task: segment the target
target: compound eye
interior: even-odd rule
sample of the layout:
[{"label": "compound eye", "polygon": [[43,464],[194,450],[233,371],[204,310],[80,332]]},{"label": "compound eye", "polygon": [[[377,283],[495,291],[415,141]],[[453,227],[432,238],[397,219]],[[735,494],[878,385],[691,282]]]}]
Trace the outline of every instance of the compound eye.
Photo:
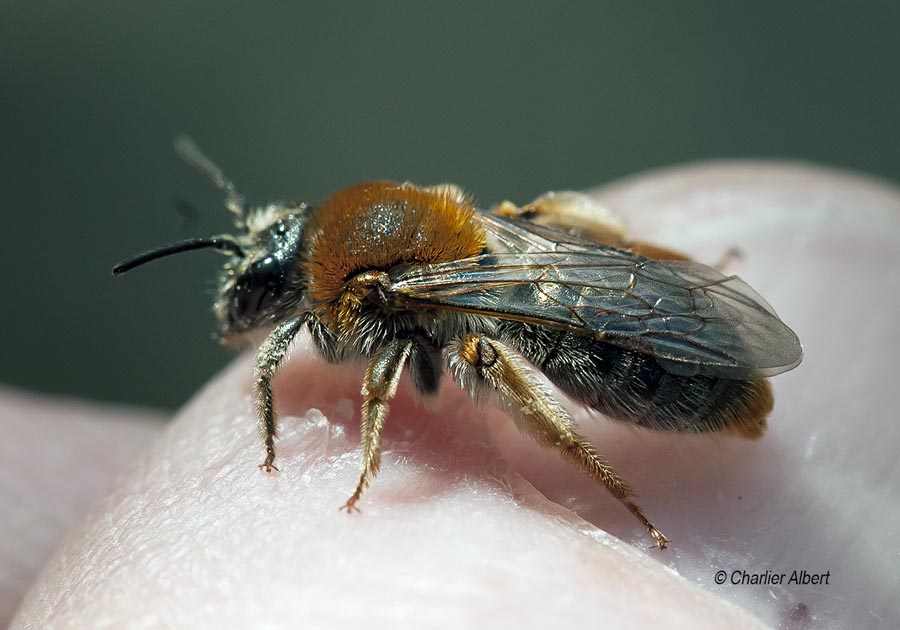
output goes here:
[{"label": "compound eye", "polygon": [[260,314],[265,312],[269,306],[276,302],[283,292],[286,284],[286,276],[284,266],[284,262],[275,256],[268,256],[253,263],[242,273],[233,290],[231,316],[233,323],[240,322],[248,323],[254,320]]}]

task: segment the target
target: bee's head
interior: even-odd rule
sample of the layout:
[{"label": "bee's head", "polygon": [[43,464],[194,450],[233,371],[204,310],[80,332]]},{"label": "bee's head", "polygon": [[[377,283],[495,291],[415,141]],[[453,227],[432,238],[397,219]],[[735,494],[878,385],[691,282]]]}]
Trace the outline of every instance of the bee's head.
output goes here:
[{"label": "bee's head", "polygon": [[237,240],[242,252],[232,256],[226,264],[214,310],[219,321],[221,335],[226,342],[234,335],[276,323],[296,313],[304,294],[304,284],[299,257],[303,234],[308,215],[308,206],[304,204],[289,206],[274,204],[252,212],[248,217],[246,235]]},{"label": "bee's head", "polygon": [[298,257],[309,209],[306,204],[271,204],[261,208],[246,210],[242,199],[228,179],[186,138],[179,138],[175,148],[186,161],[206,174],[226,193],[226,206],[235,214],[238,234],[185,240],[148,251],[124,260],[114,267],[113,274],[119,275],[148,262],[174,254],[200,249],[212,248],[229,255],[214,308],[219,324],[219,332],[224,342],[228,343],[243,333],[276,323],[294,314],[303,298],[304,284]]}]

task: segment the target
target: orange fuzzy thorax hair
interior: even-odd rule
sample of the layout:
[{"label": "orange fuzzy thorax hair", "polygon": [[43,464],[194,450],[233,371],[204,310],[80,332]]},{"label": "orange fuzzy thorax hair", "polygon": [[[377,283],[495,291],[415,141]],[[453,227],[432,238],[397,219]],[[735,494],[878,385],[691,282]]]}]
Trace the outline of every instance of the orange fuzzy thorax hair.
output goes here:
[{"label": "orange fuzzy thorax hair", "polygon": [[473,215],[475,210],[472,200],[451,187],[427,189],[404,183],[379,181],[359,184],[335,193],[314,211],[306,231],[308,258],[303,263],[310,296],[320,312],[338,302],[347,281],[358,273],[370,270],[387,270],[401,263],[421,264],[447,262],[480,254],[485,246],[485,233]]}]

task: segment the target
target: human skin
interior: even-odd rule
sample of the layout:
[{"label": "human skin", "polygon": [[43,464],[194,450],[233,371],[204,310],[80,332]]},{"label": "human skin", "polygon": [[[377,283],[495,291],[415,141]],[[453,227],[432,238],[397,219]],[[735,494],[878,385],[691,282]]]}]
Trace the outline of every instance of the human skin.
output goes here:
[{"label": "human skin", "polygon": [[[631,178],[595,192],[596,198],[622,216],[633,236],[679,249],[704,262],[713,262],[734,245],[744,256],[727,267],[760,292],[799,335],[807,354],[798,369],[773,379],[776,403],[762,440],[653,433],[613,423],[569,404],[580,427],[636,490],[647,515],[673,541],[667,551],[651,550],[647,534],[617,501],[554,453],[520,435],[506,416],[492,407],[477,409],[447,377],[437,400],[419,405],[405,380],[390,408],[381,471],[353,514],[337,511],[354,489],[359,467],[358,414],[361,365],[331,366],[322,362],[300,341],[275,383],[281,430],[276,475],[257,470],[264,455],[252,412],[252,356],[244,355],[200,391],[58,549],[21,603],[12,628],[63,627],[464,627],[469,625],[528,628],[572,626],[698,628],[900,627],[895,600],[900,588],[900,474],[896,454],[900,433],[893,411],[900,275],[900,190],[876,180],[794,164],[719,163],[672,169]],[[830,572],[828,585],[715,585],[714,574],[742,569],[752,573]],[[34,495],[33,503],[50,505],[84,482],[76,472]],[[148,434],[122,435],[134,454]],[[59,405],[58,430],[65,433],[69,410]],[[57,439],[48,423],[46,441]]]}]

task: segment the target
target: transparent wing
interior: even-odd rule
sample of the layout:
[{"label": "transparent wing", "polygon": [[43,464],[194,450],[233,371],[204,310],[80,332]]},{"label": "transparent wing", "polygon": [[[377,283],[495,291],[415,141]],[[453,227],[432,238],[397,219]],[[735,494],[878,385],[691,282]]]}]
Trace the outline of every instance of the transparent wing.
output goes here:
[{"label": "transparent wing", "polygon": [[[683,373],[701,373],[728,378],[747,378],[773,375],[796,367],[803,355],[798,338],[755,291],[734,275],[729,277],[698,263],[649,260],[628,252],[573,240],[566,243],[552,242],[553,233],[534,234],[519,224],[503,222],[497,234],[508,240],[505,251],[442,264],[399,268],[392,275],[391,292],[398,300],[538,324],[572,331],[660,358],[668,370]],[[554,251],[533,251],[543,246]]]},{"label": "transparent wing", "polygon": [[482,212],[475,215],[488,237],[494,252],[517,253],[560,251],[579,251],[594,252],[599,247],[604,247],[579,235],[551,227],[532,223],[524,219],[512,217],[501,217],[497,215]]}]

